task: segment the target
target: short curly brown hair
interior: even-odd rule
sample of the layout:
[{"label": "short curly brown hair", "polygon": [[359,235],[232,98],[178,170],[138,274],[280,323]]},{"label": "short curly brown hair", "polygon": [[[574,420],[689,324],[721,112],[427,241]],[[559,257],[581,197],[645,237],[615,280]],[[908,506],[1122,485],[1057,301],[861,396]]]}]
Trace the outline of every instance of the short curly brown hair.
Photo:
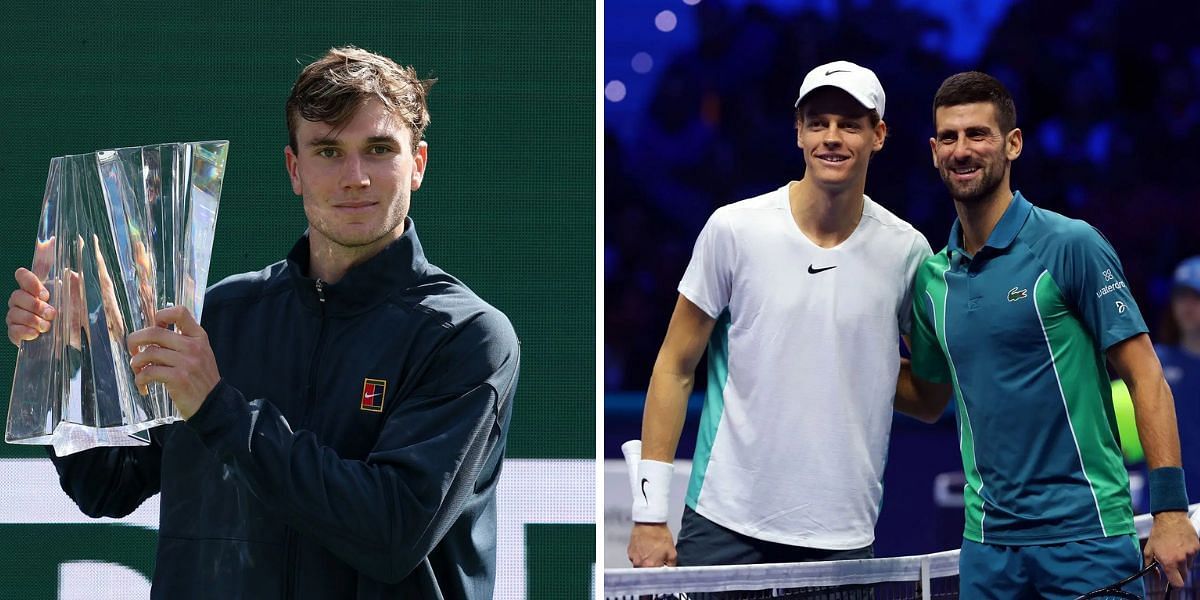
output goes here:
[{"label": "short curly brown hair", "polygon": [[1008,89],[995,77],[981,72],[972,71],[955,74],[945,79],[937,91],[933,103],[934,123],[938,108],[985,102],[993,104],[997,120],[1001,133],[1005,135],[1016,127],[1017,114],[1014,100]]},{"label": "short curly brown hair", "polygon": [[305,67],[296,80],[286,104],[286,115],[290,147],[297,152],[296,132],[299,118],[338,127],[349,121],[363,104],[372,99],[379,100],[408,127],[412,136],[412,147],[415,152],[430,121],[426,95],[436,79],[421,80],[411,66],[401,66],[389,58],[352,46],[331,48],[324,56]]}]

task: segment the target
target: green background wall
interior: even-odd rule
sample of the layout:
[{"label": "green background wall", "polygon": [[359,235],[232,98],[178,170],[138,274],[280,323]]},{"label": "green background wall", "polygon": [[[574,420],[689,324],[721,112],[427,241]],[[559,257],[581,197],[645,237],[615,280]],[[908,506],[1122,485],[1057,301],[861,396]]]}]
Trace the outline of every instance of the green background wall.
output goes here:
[{"label": "green background wall", "polygon": [[[457,276],[510,317],[522,341],[523,363],[508,451],[515,458],[594,458],[595,272],[595,4],[548,1],[331,3],[190,2],[68,2],[60,3],[8,3],[0,20],[0,141],[6,151],[0,161],[0,275],[6,295],[12,286],[10,273],[30,259],[48,162],[53,156],[156,142],[227,139],[231,142],[209,282],[233,273],[255,269],[281,258],[304,228],[303,210],[287,183],[282,150],[287,141],[283,105],[298,70],[333,45],[352,44],[385,54],[439,80],[432,90],[429,165],[422,188],[414,194],[412,213],[430,260]],[[0,390],[9,391],[16,349],[6,343],[0,346]],[[0,459],[41,456],[41,449],[0,444]],[[548,560],[573,553],[536,552]],[[550,545],[564,536],[542,536]]]}]

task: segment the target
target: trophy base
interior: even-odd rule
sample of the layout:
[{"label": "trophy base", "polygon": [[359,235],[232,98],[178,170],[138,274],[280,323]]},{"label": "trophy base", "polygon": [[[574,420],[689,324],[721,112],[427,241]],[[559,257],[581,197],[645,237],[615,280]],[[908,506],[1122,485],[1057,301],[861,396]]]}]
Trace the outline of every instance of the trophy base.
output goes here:
[{"label": "trophy base", "polygon": [[52,434],[16,439],[5,438],[8,444],[53,446],[56,457],[65,456],[96,447],[115,446],[144,446],[150,443],[148,429],[180,420],[177,416],[165,418],[117,427],[97,427],[68,422],[60,422]]}]

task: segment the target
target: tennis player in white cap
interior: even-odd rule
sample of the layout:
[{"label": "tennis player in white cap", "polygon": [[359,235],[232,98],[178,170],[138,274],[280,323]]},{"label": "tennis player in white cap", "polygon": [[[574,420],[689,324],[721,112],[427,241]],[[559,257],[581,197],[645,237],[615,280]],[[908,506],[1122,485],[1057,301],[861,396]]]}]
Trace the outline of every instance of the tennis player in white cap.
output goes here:
[{"label": "tennis player in white cap", "polygon": [[[795,104],[797,143],[805,165],[804,177],[761,195],[718,208],[704,226],[678,290],[680,294],[649,383],[634,488],[633,529],[627,555],[635,566],[738,564],[871,558],[899,368],[898,337],[908,332],[911,315],[911,288],[917,266],[932,252],[921,233],[864,194],[870,157],[883,148],[887,134],[884,90],[872,70],[841,60],[815,68],[805,77]],[[708,384],[678,545],[665,525],[672,466],[697,365],[708,346]],[[922,414],[914,407],[916,417],[933,422],[939,414]]]}]

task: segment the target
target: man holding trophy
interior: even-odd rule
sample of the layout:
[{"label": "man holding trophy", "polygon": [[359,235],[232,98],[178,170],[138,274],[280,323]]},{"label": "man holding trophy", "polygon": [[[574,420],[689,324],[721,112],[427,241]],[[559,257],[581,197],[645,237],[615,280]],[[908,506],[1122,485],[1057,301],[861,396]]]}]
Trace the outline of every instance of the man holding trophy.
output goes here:
[{"label": "man holding trophy", "polygon": [[[124,517],[154,493],[162,493],[153,598],[492,598],[495,573],[495,489],[506,440],[519,364],[519,344],[507,318],[426,259],[409,213],[410,193],[420,187],[427,163],[428,83],[386,57],[355,48],[335,48],[302,71],[286,104],[290,141],[284,152],[293,191],[302,198],[309,227],[284,261],[221,281],[204,294],[201,324],[185,306],[158,307],[150,325],[125,336],[135,384],[142,389],[161,383],[183,420],[149,430],[150,445],[95,448],[52,458],[64,489],[89,516]],[[17,346],[51,330],[56,315],[41,277],[19,268],[7,315],[8,337]]]}]

